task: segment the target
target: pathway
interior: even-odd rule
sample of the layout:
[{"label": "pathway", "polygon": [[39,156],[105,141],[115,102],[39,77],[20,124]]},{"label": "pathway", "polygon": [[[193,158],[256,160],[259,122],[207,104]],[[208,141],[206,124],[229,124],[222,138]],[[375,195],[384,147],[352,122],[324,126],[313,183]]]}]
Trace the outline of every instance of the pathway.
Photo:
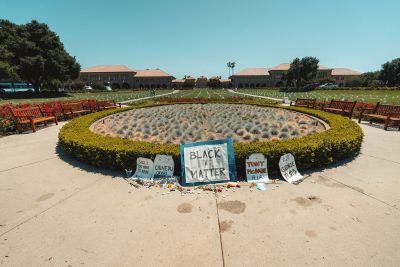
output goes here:
[{"label": "pathway", "polygon": [[116,173],[90,167],[57,153],[57,134],[62,124],[39,130],[36,134],[24,134],[0,138],[0,266],[75,266],[79,265],[98,266],[302,266],[397,266],[400,261],[400,196],[399,192],[400,180],[400,133],[396,131],[386,131],[367,125],[362,125],[365,135],[362,153],[355,159],[342,165],[315,172],[298,186],[283,183],[273,191],[271,185],[266,192],[252,191],[244,187],[224,198],[205,193],[182,196],[178,193],[162,195],[155,189],[135,189]]},{"label": "pathway", "polygon": [[159,97],[166,96],[178,93],[179,91],[180,90],[175,90],[172,92],[163,94],[152,96],[145,97],[136,99],[127,100],[119,102],[119,103],[124,104],[146,100]]}]

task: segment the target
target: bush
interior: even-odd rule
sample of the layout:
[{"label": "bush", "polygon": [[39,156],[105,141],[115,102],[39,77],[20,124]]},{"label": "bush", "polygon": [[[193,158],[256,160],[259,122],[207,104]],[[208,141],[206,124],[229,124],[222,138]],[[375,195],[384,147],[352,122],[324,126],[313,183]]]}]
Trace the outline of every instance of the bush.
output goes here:
[{"label": "bush", "polygon": [[[300,170],[323,167],[358,154],[360,150],[363,137],[361,129],[356,123],[344,117],[316,110],[292,107],[285,108],[315,116],[327,122],[331,128],[324,132],[294,139],[247,143],[238,143],[234,144],[236,163],[239,177],[245,178],[245,161],[251,153],[262,153],[268,158],[269,173],[279,173],[278,163],[281,156],[286,153],[291,153],[295,156],[297,165]],[[126,168],[135,169],[137,157],[145,157],[154,159],[157,154],[167,154],[173,156],[175,163],[175,174],[180,175],[180,156],[179,145],[169,144],[160,144],[101,136],[94,133],[89,130],[90,125],[96,121],[106,116],[134,108],[141,108],[159,105],[165,105],[165,103],[145,105],[120,109],[109,110],[88,115],[75,119],[64,126],[59,133],[59,145],[68,154],[82,161],[98,167],[122,170]],[[254,104],[262,106],[272,106],[267,104],[261,104],[253,101],[239,101],[244,104]]]}]

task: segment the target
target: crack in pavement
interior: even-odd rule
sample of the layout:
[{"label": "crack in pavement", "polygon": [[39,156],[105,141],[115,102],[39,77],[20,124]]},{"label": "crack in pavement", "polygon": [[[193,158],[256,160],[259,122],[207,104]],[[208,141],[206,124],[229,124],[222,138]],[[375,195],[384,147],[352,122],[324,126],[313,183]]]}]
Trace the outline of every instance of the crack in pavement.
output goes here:
[{"label": "crack in pavement", "polygon": [[223,244],[221,232],[221,228],[219,212],[217,199],[216,194],[214,192],[215,196],[216,211],[217,215],[218,228],[220,243],[221,250],[222,262],[222,266],[225,267],[225,262],[224,255]]},{"label": "crack in pavement", "polygon": [[362,155],[377,159],[381,160],[386,161],[397,164],[400,164],[400,162],[394,161],[392,160],[379,157],[378,157],[371,155],[363,153],[359,153]]},{"label": "crack in pavement", "polygon": [[1,237],[19,227],[30,221],[34,218],[38,217],[38,216],[43,214],[53,208],[61,204],[84,190],[88,189],[89,188],[94,185],[101,180],[108,178],[106,177],[102,177],[76,191],[74,192],[68,196],[60,200],[49,207],[28,218],[16,225],[6,231],[2,233],[0,233],[0,237]]},{"label": "crack in pavement", "polygon": [[28,163],[21,165],[13,167],[8,169],[0,170],[0,174],[1,173],[5,172],[16,169],[23,167],[29,166],[39,163],[43,162],[57,158],[59,157],[57,156],[53,156],[55,157],[48,158],[41,160],[29,163]]},{"label": "crack in pavement", "polygon": [[324,175],[320,174],[324,178],[332,180],[352,190],[362,194],[366,196],[384,204],[390,207],[396,209],[394,210],[400,211],[400,207],[399,209],[396,205],[393,205],[380,199],[376,197],[361,191],[353,187],[335,179]]}]

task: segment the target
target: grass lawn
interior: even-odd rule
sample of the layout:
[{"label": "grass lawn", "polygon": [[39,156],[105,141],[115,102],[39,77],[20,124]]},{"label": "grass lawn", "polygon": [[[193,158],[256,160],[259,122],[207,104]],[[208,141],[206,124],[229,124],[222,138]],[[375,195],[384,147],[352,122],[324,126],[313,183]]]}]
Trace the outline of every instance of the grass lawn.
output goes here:
[{"label": "grass lawn", "polygon": [[285,93],[281,92],[277,89],[239,89],[238,92],[269,97],[279,98],[283,98],[284,96],[289,97],[290,100],[296,100],[296,98],[315,98],[318,100],[328,100],[335,99],[340,100],[345,99],[353,101],[367,102],[374,103],[379,102],[387,104],[400,104],[400,91],[390,90],[316,90],[309,92],[303,92]]},{"label": "grass lawn", "polygon": [[[133,91],[131,90],[129,91],[125,91],[103,92],[77,93],[73,93],[67,94],[69,95],[65,97],[47,98],[41,98],[19,99],[10,99],[4,100],[0,99],[0,104],[13,103],[15,104],[20,103],[41,103],[51,101],[76,100],[88,99],[105,100],[113,99],[118,102],[126,100],[141,98],[149,96],[148,90],[137,90]],[[172,92],[174,90],[157,90],[156,93],[158,95]]]},{"label": "grass lawn", "polygon": [[231,93],[226,90],[218,89],[209,89],[206,88],[202,89],[181,89],[179,93],[173,94],[168,96],[168,97],[175,98],[196,98],[223,99],[227,97],[229,97],[240,96]]}]

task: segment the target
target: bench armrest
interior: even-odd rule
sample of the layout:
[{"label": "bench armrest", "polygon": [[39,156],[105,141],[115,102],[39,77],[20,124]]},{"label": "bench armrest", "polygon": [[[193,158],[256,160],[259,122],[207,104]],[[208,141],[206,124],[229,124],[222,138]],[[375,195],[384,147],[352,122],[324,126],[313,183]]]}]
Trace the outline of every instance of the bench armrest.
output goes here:
[{"label": "bench armrest", "polygon": [[390,119],[392,117],[400,116],[400,112],[392,112],[388,114],[388,119]]}]

